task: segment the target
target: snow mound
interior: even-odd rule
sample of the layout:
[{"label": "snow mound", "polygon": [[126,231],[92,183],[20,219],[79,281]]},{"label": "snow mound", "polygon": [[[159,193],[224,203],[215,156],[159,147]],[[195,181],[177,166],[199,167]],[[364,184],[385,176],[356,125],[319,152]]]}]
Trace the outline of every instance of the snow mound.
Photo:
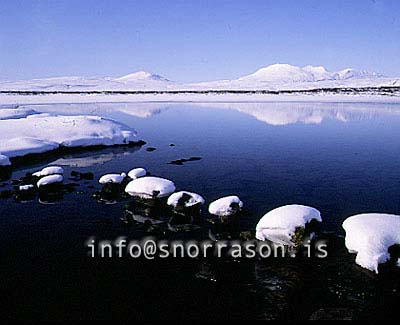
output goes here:
[{"label": "snow mound", "polygon": [[236,196],[228,196],[219,199],[210,203],[209,208],[209,213],[214,215],[221,216],[229,216],[236,213],[238,209],[243,207],[243,202]]},{"label": "snow mound", "polygon": [[116,184],[120,184],[123,182],[127,175],[124,173],[120,173],[122,174],[108,174],[104,175],[99,179],[99,183],[102,184],[106,184],[111,183]]},{"label": "snow mound", "polygon": [[30,115],[37,114],[37,112],[31,109],[23,108],[0,108],[0,120],[12,119],[16,119],[26,117]]},{"label": "snow mound", "polygon": [[184,207],[190,207],[194,206],[198,204],[203,205],[205,202],[204,198],[198,194],[190,192],[185,191],[181,191],[179,192],[174,193],[167,199],[167,204],[176,208],[179,205],[184,205]]},{"label": "snow mound", "polygon": [[0,120],[0,152],[10,157],[22,156],[33,153],[41,153],[55,149],[61,146],[69,147],[84,146],[127,144],[135,139],[135,131],[117,122],[96,116],[69,116],[42,114],[35,114],[25,118],[15,119]]},{"label": "snow mound", "polygon": [[355,215],[348,218],[344,221],[342,226],[346,232],[345,243],[348,250],[352,253],[357,253],[356,259],[356,263],[362,267],[378,273],[378,264],[387,262],[390,257],[388,250],[392,245],[400,244],[400,216],[388,214],[369,213]]},{"label": "snow mound", "polygon": [[146,199],[157,198],[162,198],[168,196],[174,192],[176,188],[175,189],[175,184],[171,181],[163,178],[148,176],[144,177],[132,180],[126,187],[125,192],[132,196],[135,196]]},{"label": "snow mound", "polygon": [[40,179],[37,183],[37,187],[47,186],[48,185],[62,183],[63,181],[63,176],[58,174],[56,174],[52,175],[46,176]]},{"label": "snow mound", "polygon": [[28,185],[23,185],[19,186],[19,191],[26,191],[30,190],[34,188],[34,185],[30,184]]},{"label": "snow mound", "polygon": [[314,208],[302,205],[286,205],[270,211],[260,219],[256,227],[256,238],[263,241],[266,240],[279,244],[294,246],[294,242],[292,241],[292,237],[295,233],[296,228],[301,227],[305,227],[310,221],[314,220],[322,222],[322,219],[319,211]]},{"label": "snow mound", "polygon": [[48,175],[61,174],[61,176],[64,172],[63,168],[58,166],[51,166],[43,168],[41,171],[39,171],[32,174],[32,175],[37,177],[50,176]]},{"label": "snow mound", "polygon": [[147,170],[143,168],[134,168],[128,172],[128,176],[132,179],[135,179],[146,176],[147,174]]},{"label": "snow mound", "polygon": [[0,166],[10,166],[11,164],[11,163],[8,157],[4,155],[0,154]]},{"label": "snow mound", "polygon": [[313,74],[302,69],[302,68],[287,64],[275,64],[262,68],[258,70],[254,73],[250,75],[239,78],[239,80],[244,80],[265,81],[272,82],[270,81],[300,82],[307,82],[314,81]]}]

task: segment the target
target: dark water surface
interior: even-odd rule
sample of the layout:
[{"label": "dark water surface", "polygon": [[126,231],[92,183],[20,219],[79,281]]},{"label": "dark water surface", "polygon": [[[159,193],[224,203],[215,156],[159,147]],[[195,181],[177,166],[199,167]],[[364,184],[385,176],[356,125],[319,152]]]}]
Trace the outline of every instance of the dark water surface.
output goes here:
[{"label": "dark water surface", "polygon": [[[72,170],[95,173],[95,181],[80,181],[76,190],[54,204],[40,204],[37,199],[23,204],[10,199],[0,199],[1,257],[0,281],[6,302],[1,310],[6,318],[130,318],[134,319],[171,318],[307,319],[311,317],[328,317],[333,314],[340,318],[390,318],[399,305],[400,276],[396,270],[383,268],[379,277],[354,265],[354,256],[347,253],[343,244],[341,222],[350,215],[363,212],[383,212],[400,214],[400,105],[391,104],[291,103],[263,103],[191,104],[152,103],[146,104],[124,104],[40,105],[31,107],[37,111],[64,114],[93,114],[115,119],[136,129],[139,137],[148,143],[143,148],[110,148],[49,159],[41,164],[18,167],[12,178],[17,179],[27,172],[35,171],[50,163],[64,166],[66,179]],[[238,195],[245,204],[245,215],[241,221],[242,230],[253,230],[258,220],[268,211],[278,206],[295,203],[309,205],[319,209],[323,218],[322,231],[330,238],[332,254],[325,260],[220,261],[175,259],[148,261],[128,259],[89,259],[84,243],[90,237],[113,240],[118,237],[141,238],[148,234],[145,225],[121,222],[128,199],[121,199],[115,204],[98,203],[91,195],[101,187],[96,180],[105,173],[128,171],[135,167],[145,167],[154,175],[172,179],[179,189],[192,191],[203,195],[208,203],[224,195]],[[203,158],[181,165],[167,164],[174,160],[195,156]],[[201,229],[184,235],[188,238],[202,238],[204,234]],[[146,147],[155,147],[156,151],[146,151]],[[12,187],[6,181],[3,189]]]}]

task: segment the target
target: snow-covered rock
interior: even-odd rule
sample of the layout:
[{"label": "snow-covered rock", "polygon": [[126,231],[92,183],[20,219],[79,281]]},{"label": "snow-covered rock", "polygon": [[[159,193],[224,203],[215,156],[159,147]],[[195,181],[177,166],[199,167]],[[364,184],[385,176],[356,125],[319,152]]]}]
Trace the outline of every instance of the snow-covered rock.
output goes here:
[{"label": "snow-covered rock", "polygon": [[144,177],[132,180],[126,187],[125,192],[132,196],[135,196],[146,199],[157,198],[161,198],[171,195],[175,190],[175,184],[171,181],[163,178],[148,176]]},{"label": "snow-covered rock", "polygon": [[256,238],[263,241],[266,240],[279,244],[294,246],[293,237],[297,227],[305,228],[306,224],[314,220],[322,222],[321,213],[316,209],[308,206],[300,205],[288,205],[279,207],[270,211],[260,219],[256,227]]},{"label": "snow-covered rock", "polygon": [[46,167],[39,171],[32,174],[33,176],[40,177],[52,175],[57,174],[61,174],[61,176],[64,172],[64,170],[62,167],[56,166],[48,166],[50,167]]},{"label": "snow-covered rock", "polygon": [[74,147],[83,146],[106,145],[127,144],[135,139],[135,130],[114,121],[95,116],[69,116],[42,114],[35,114],[24,118],[14,119],[0,120],[0,152],[9,157],[23,156],[32,153],[41,153],[61,147]]},{"label": "snow-covered rock", "polygon": [[52,175],[46,176],[42,178],[37,182],[37,186],[38,188],[54,184],[59,184],[63,182],[63,176],[58,174],[56,174]]},{"label": "snow-covered rock", "polygon": [[174,193],[167,199],[167,204],[175,208],[179,205],[181,205],[187,208],[197,205],[203,205],[205,202],[204,198],[198,194],[190,192],[185,191],[181,191],[179,192]]},{"label": "snow-covered rock", "polygon": [[33,189],[34,187],[34,185],[32,184],[28,184],[30,185],[22,185],[18,187],[19,191],[28,191]]},{"label": "snow-covered rock", "polygon": [[400,216],[396,215],[375,213],[368,213],[355,215],[348,218],[344,221],[342,226],[346,232],[345,244],[350,253],[357,253],[356,259],[356,263],[362,267],[378,273],[378,264],[387,262],[390,258],[388,250],[392,245],[400,244]]},{"label": "snow-covered rock", "polygon": [[11,164],[11,163],[8,157],[4,155],[0,154],[0,167],[3,166],[10,166]]},{"label": "snow-covered rock", "polygon": [[120,184],[123,182],[127,175],[124,173],[120,173],[122,174],[108,174],[104,175],[99,179],[99,183],[102,184],[111,184],[109,183],[116,184]]},{"label": "snow-covered rock", "polygon": [[146,176],[147,174],[147,170],[143,168],[134,168],[128,172],[128,176],[132,179],[135,179]]},{"label": "snow-covered rock", "polygon": [[243,202],[236,196],[228,196],[219,199],[210,203],[209,208],[209,213],[218,216],[229,216],[234,214],[243,207]]}]

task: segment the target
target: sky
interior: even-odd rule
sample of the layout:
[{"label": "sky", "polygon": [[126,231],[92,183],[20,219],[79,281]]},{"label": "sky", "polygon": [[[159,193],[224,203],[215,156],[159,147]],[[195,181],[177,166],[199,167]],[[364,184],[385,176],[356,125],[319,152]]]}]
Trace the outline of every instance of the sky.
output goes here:
[{"label": "sky", "polygon": [[236,78],[253,72],[262,67],[276,63],[287,63],[299,66],[312,65],[322,65],[332,71],[349,67],[379,72],[389,76],[400,76],[400,0],[309,1],[293,0],[242,0],[145,0],[141,1],[107,0],[0,0],[0,80],[14,80],[60,76],[120,76],[141,70],[159,74],[177,82],[192,82]]}]

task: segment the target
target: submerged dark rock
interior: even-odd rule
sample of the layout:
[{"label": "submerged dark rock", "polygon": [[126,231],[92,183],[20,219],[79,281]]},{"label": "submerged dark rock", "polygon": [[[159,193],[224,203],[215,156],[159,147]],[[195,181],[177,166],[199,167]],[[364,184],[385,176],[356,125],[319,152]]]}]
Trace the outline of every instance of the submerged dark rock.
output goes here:
[{"label": "submerged dark rock", "polygon": [[156,148],[154,147],[148,147],[147,149],[146,147],[146,151],[151,152],[156,150]]},{"label": "submerged dark rock", "polygon": [[188,158],[184,158],[170,161],[168,164],[178,165],[182,165],[187,162],[197,161],[203,159],[200,157],[192,157]]},{"label": "submerged dark rock", "polygon": [[12,167],[10,166],[0,166],[0,181],[2,181],[10,179],[12,174]]},{"label": "submerged dark rock", "polygon": [[0,191],[0,199],[4,199],[11,198],[13,194],[14,193],[10,190],[4,190]]},{"label": "submerged dark rock", "polygon": [[87,180],[85,181],[93,180],[94,178],[94,173],[90,172],[81,173],[81,172],[76,171],[72,170],[70,174],[73,180]]}]

